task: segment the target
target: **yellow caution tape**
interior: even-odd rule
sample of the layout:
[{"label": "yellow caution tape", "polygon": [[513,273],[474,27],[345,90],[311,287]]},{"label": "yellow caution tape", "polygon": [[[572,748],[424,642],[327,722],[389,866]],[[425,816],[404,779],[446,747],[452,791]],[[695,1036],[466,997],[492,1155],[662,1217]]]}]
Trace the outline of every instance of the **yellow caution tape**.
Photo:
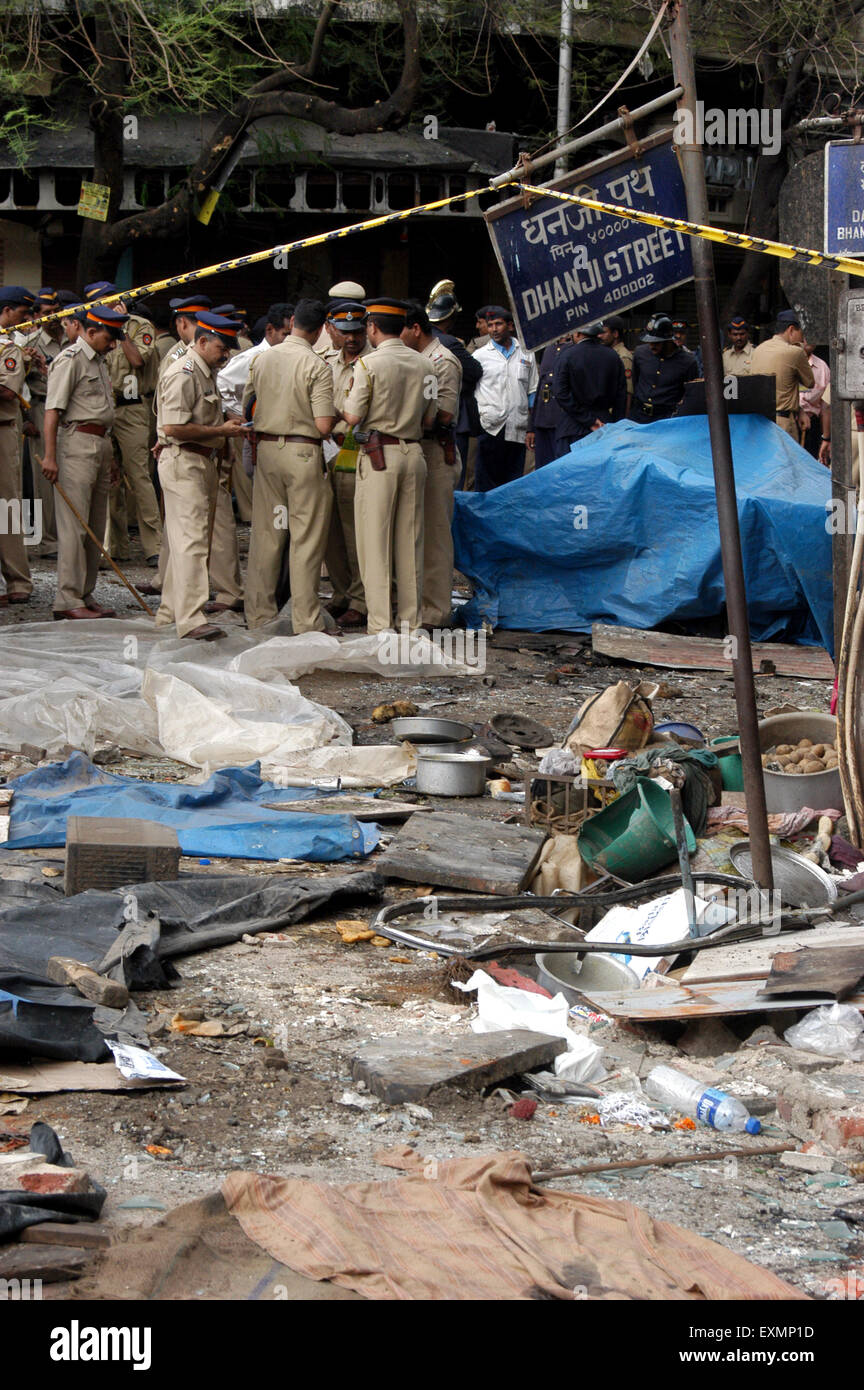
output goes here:
[{"label": "yellow caution tape", "polygon": [[[864,265],[861,261],[716,228],[662,215],[605,203],[589,197],[519,182],[515,179],[510,182],[522,192],[569,202],[611,216],[633,220],[741,249],[840,271],[857,276],[864,276]],[[435,211],[454,203],[471,199],[499,189],[488,186],[307,237],[288,243],[167,278],[57,311],[51,318],[63,319],[94,303],[110,304],[119,300],[138,299],[165,289],[181,287],[204,278],[401,221],[421,213]],[[37,321],[29,321],[16,326],[17,332],[41,326]],[[215,199],[209,209],[212,214]]]},{"label": "yellow caution tape", "polygon": [[[435,211],[450,204],[471,199],[494,190],[484,187],[431,202],[401,211],[384,215],[359,223],[317,234],[289,243],[174,276],[139,287],[100,297],[56,312],[50,316],[60,320],[96,303],[107,305],[120,300],[133,300],[170,288],[176,288],[207,277],[343,238],[350,235],[405,220],[419,213]],[[17,331],[23,331],[41,324],[29,321],[15,326]]]},{"label": "yellow caution tape", "polygon": [[740,249],[749,250],[791,261],[797,261],[816,266],[820,266],[858,276],[864,276],[864,265],[862,261],[755,237],[743,233],[731,232],[662,215],[604,203],[583,195],[571,194],[556,190],[519,183],[518,187],[523,192],[570,202],[607,215],[639,221],[653,226],[677,231],[693,237],[698,237]]}]

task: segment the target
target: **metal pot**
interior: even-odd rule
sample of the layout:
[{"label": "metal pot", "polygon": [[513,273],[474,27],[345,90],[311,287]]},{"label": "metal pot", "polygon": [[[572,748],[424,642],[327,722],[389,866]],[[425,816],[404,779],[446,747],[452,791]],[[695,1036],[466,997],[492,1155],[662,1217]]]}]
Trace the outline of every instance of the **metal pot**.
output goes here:
[{"label": "metal pot", "polygon": [[487,770],[493,761],[489,758],[471,757],[459,754],[445,754],[435,753],[417,758],[416,788],[419,793],[438,796],[465,797],[484,795]]},{"label": "metal pot", "polygon": [[473,729],[469,725],[452,720],[423,717],[395,718],[391,724],[392,732],[398,741],[407,740],[429,744],[451,743],[473,738]]},{"label": "metal pot", "polygon": [[427,756],[448,755],[464,755],[472,745],[470,740],[448,743],[438,743],[416,742],[409,740],[418,758]]},{"label": "metal pot", "polygon": [[[763,770],[768,812],[793,811],[808,806],[818,809],[842,809],[843,803],[839,771],[835,769],[806,774],[776,772]],[[827,742],[836,743],[837,731],[836,718],[830,714],[796,712],[776,716],[760,721],[758,726],[760,751],[764,751],[777,744],[786,743],[793,744],[802,738],[810,738],[814,743]]]}]

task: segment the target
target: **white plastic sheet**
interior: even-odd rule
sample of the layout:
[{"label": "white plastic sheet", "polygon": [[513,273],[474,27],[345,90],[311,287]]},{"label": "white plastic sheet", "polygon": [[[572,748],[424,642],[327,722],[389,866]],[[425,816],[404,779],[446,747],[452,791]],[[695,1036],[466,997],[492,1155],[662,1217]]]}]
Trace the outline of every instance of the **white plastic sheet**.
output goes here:
[{"label": "white plastic sheet", "polygon": [[[3,631],[3,696],[0,700],[0,745],[13,751],[28,743],[60,756],[75,748],[90,754],[108,742],[140,753],[167,756],[204,770],[264,760],[269,767],[307,765],[308,756],[315,750],[339,749],[350,754],[344,771],[355,778],[345,785],[388,785],[413,771],[409,754],[393,748],[350,750],[351,729],[338,713],[304,697],[280,671],[239,670],[235,660],[261,646],[254,634],[235,631],[216,644],[190,643],[156,630],[147,619],[25,624]],[[320,639],[341,645],[321,633],[305,637],[272,640],[289,642],[305,669],[313,669]],[[388,775],[376,775],[377,762]]]},{"label": "white plastic sheet", "polygon": [[294,680],[315,670],[328,670],[370,674],[382,678],[427,678],[444,674],[463,675],[481,675],[483,670],[481,641],[486,635],[455,630],[434,642],[423,632],[408,636],[367,634],[342,641],[324,632],[309,633],[298,636],[274,636],[235,657],[229,669],[267,679]]}]

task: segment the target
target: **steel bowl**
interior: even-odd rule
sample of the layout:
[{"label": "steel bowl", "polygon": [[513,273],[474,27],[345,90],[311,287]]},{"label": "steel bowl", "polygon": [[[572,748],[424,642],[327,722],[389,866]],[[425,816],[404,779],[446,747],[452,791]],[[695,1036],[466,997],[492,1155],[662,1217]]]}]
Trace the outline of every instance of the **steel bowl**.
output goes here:
[{"label": "steel bowl", "polygon": [[463,754],[446,754],[434,753],[417,759],[416,788],[419,793],[437,796],[467,797],[484,795],[487,769],[491,766],[492,759],[487,757],[470,757]]},{"label": "steel bowl", "polygon": [[395,718],[391,724],[392,731],[397,741],[408,740],[414,743],[433,744],[456,743],[473,737],[473,729],[468,725],[457,721],[424,717]]},{"label": "steel bowl", "polygon": [[[808,906],[818,906],[838,898],[837,882],[816,864],[793,851],[771,844],[770,851],[775,891],[779,892],[782,905],[789,908]],[[752,853],[749,841],[742,841],[733,845],[730,851],[730,858],[736,871],[752,881],[753,874]],[[807,780],[809,774],[800,775],[800,780]]]},{"label": "steel bowl", "polygon": [[[769,812],[793,811],[808,806],[818,810],[843,808],[842,790],[839,771],[835,768],[826,771],[806,774],[778,772],[763,769],[767,808]],[[795,712],[776,716],[760,721],[758,727],[760,748],[762,752],[779,743],[796,743],[802,738],[810,738],[814,743],[829,742],[836,744],[837,722],[833,715],[820,713]]]},{"label": "steel bowl", "polygon": [[417,757],[441,755],[464,755],[472,745],[471,740],[449,743],[423,743],[410,741]]},{"label": "steel bowl", "polygon": [[[534,958],[539,970],[538,982],[553,993],[562,992],[570,1005],[583,1003],[583,994],[607,990],[621,992],[639,989],[640,977],[623,961],[612,954],[585,954],[581,958],[575,950],[571,953],[538,953]],[[626,952],[626,946],[622,946],[622,952]]]}]

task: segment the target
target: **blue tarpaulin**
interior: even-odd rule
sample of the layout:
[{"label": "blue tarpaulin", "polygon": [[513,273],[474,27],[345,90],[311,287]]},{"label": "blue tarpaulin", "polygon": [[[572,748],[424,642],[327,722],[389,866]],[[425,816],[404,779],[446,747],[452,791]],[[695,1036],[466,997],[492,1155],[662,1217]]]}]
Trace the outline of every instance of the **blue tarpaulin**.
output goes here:
[{"label": "blue tarpaulin", "polygon": [[378,843],[379,829],[347,815],[317,815],[266,809],[266,802],[290,802],[322,794],[314,789],[280,788],[259,778],[258,767],[222,769],[200,785],[143,781],[106,772],[80,753],[73,753],[65,762],[50,764],[15,780],[7,849],[64,846],[67,816],[131,818],[154,821],[176,828],[182,854],[267,860],[290,858],[326,863],[366,856]]},{"label": "blue tarpaulin", "polygon": [[[484,619],[503,629],[589,631],[595,621],[647,629],[672,621],[697,622],[721,614],[725,597],[707,417],[690,416],[645,426],[622,420],[578,442],[564,458],[487,494],[457,492],[453,527],[456,567],[474,583],[475,597],[461,610],[469,627],[479,626]],[[825,506],[830,496],[830,474],[772,422],[756,415],[736,415],[730,423],[752,639],[775,640],[834,648],[831,542]]]}]

